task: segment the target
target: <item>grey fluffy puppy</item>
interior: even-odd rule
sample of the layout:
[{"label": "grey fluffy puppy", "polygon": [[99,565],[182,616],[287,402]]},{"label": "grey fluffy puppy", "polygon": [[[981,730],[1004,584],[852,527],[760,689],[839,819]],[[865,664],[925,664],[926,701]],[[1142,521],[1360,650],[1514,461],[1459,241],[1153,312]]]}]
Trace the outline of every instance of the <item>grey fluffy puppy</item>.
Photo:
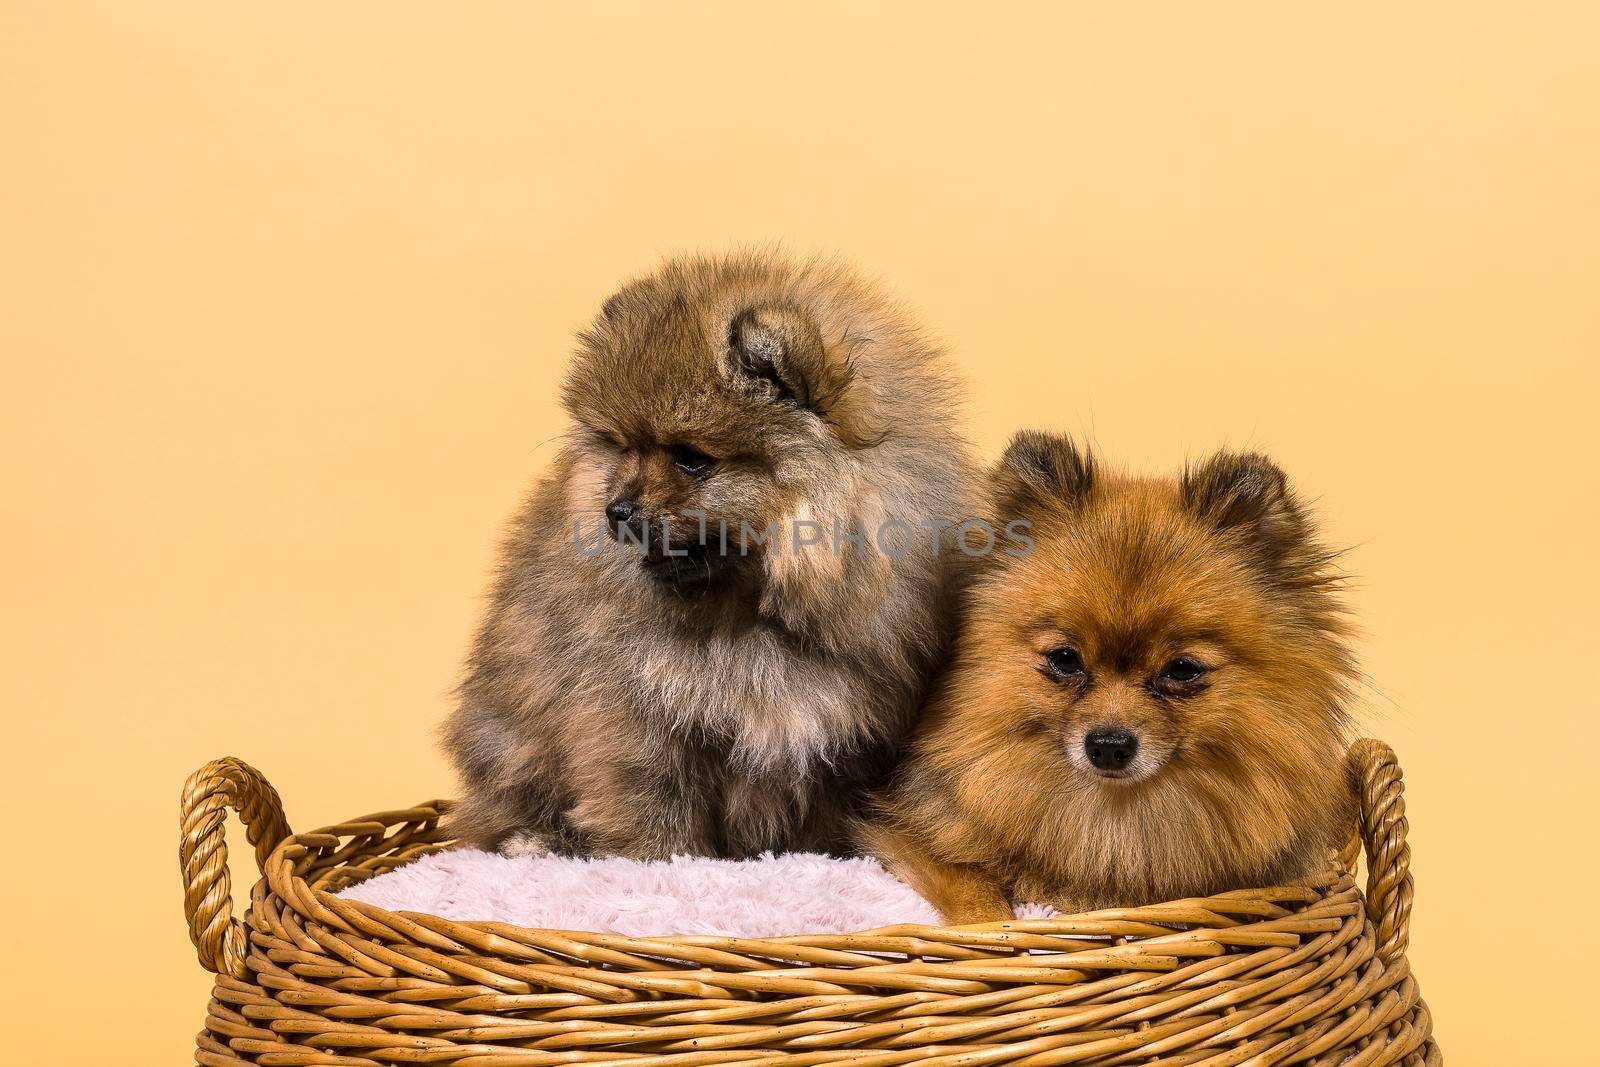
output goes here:
[{"label": "grey fluffy puppy", "polygon": [[945,523],[964,519],[974,478],[969,454],[953,423],[954,390],[939,351],[879,289],[837,265],[749,255],[674,260],[612,296],[580,339],[563,394],[574,427],[515,523],[445,742],[465,786],[453,823],[459,838],[482,848],[652,858],[681,853],[742,858],[768,850],[850,851],[849,818],[888,768],[949,642],[965,557]]}]

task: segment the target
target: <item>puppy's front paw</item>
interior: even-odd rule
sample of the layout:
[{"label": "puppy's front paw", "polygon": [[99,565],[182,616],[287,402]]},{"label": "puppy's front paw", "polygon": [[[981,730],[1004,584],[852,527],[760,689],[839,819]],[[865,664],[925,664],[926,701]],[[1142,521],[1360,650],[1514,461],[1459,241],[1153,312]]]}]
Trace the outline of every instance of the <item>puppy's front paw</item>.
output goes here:
[{"label": "puppy's front paw", "polygon": [[535,832],[526,831],[516,833],[504,842],[499,849],[501,855],[508,857],[538,856],[548,854],[552,851],[548,836]]}]

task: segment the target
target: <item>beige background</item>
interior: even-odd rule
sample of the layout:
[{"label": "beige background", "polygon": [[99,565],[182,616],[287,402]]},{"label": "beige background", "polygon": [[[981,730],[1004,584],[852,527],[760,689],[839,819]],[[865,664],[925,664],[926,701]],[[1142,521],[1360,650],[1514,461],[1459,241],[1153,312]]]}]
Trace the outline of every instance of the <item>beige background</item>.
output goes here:
[{"label": "beige background", "polygon": [[[452,790],[433,743],[504,521],[563,426],[553,398],[572,332],[615,283],[669,251],[759,241],[841,252],[889,279],[951,344],[971,381],[970,430],[987,456],[1018,426],[1071,429],[1132,466],[1165,471],[1221,443],[1268,449],[1315,499],[1356,575],[1371,728],[1397,745],[1409,776],[1418,893],[1414,959],[1453,1065],[1596,1062],[1585,1032],[1600,946],[1582,904],[1594,891],[1596,401],[1600,248],[1600,17],[1586,4],[1127,5],[888,7],[469,4],[12,3],[0,6],[0,189],[4,621],[0,623],[7,843],[0,986],[7,1062],[183,1063],[207,993],[180,921],[174,800],[185,775],[211,756],[233,752],[266,771],[302,828]],[[118,1041],[114,1055],[80,1052],[92,1038]]]}]

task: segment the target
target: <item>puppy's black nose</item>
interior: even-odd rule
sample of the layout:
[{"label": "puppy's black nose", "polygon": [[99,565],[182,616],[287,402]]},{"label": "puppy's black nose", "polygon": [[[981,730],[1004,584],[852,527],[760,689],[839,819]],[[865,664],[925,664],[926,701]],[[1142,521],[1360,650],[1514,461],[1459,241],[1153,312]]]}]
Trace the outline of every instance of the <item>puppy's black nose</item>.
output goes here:
[{"label": "puppy's black nose", "polygon": [[1132,763],[1138,749],[1138,739],[1132,732],[1118,728],[1094,728],[1084,738],[1084,752],[1092,766],[1101,771],[1123,771]]},{"label": "puppy's black nose", "polygon": [[634,516],[638,509],[634,501],[624,498],[618,498],[608,503],[605,510],[606,517],[613,522],[626,522]]}]

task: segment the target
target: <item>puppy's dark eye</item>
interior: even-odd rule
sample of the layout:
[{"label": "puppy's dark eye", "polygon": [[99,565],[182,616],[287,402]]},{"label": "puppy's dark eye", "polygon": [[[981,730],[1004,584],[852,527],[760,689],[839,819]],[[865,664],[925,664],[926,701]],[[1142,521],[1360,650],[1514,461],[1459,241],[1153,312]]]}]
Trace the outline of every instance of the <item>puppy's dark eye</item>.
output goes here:
[{"label": "puppy's dark eye", "polygon": [[1162,670],[1161,679],[1168,682],[1180,684],[1187,684],[1199,680],[1207,673],[1206,669],[1196,660],[1188,656],[1179,656],[1167,664]]},{"label": "puppy's dark eye", "polygon": [[693,477],[704,477],[710,473],[716,462],[713,458],[697,450],[685,445],[674,445],[670,450],[671,461],[678,470]]},{"label": "puppy's dark eye", "polygon": [[1046,665],[1050,673],[1062,678],[1070,678],[1084,674],[1084,665],[1080,653],[1069,645],[1048,650],[1044,656]]}]

